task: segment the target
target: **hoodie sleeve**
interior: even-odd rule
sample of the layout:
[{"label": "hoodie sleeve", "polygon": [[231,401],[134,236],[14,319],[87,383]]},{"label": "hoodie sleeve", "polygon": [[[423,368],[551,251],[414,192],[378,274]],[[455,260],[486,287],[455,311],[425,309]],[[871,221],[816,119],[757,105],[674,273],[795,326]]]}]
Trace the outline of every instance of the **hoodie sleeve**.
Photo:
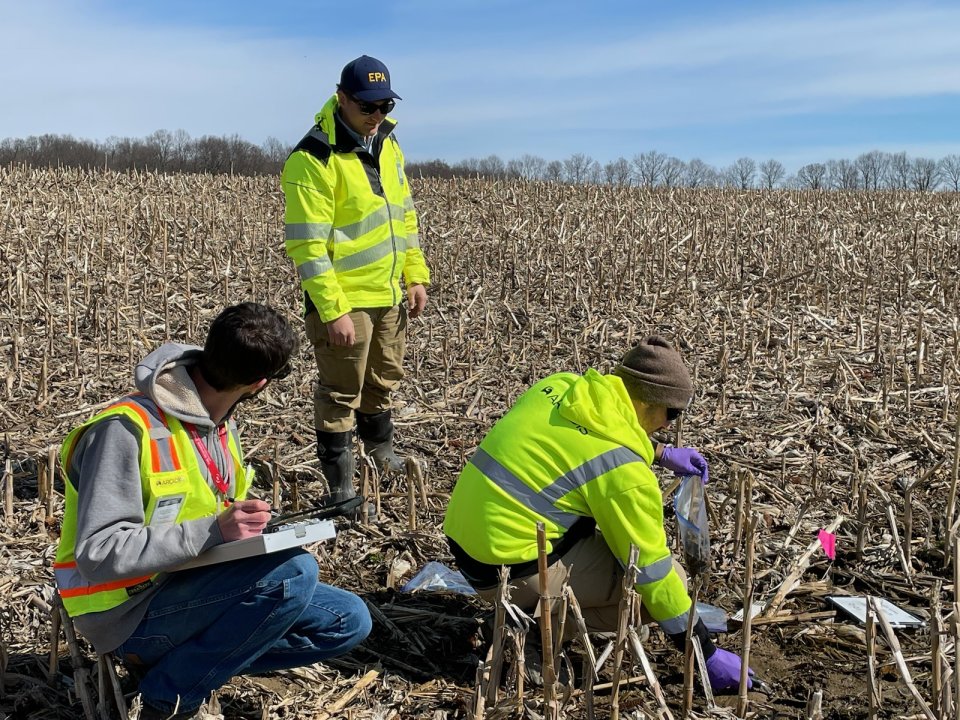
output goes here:
[{"label": "hoodie sleeve", "polygon": [[213,546],[223,542],[215,515],[156,528],[145,525],[144,502],[139,469],[140,448],[137,429],[124,418],[109,418],[90,428],[79,441],[73,463],[78,495],[76,554],[78,570],[91,582],[103,582],[170,570]]}]

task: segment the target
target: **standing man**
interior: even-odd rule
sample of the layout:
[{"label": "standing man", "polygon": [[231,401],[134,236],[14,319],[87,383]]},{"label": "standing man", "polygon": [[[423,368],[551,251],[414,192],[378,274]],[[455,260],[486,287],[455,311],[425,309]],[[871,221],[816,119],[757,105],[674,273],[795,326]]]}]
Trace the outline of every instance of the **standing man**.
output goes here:
[{"label": "standing man", "polygon": [[[691,601],[668,547],[663,524],[662,493],[651,467],[656,463],[681,475],[694,474],[708,481],[708,465],[697,450],[652,443],[649,434],[667,427],[689,404],[694,393],[690,376],[679,355],[665,339],[651,335],[627,353],[611,375],[558,373],[536,383],[519,398],[513,408],[494,425],[460,475],[449,502],[443,528],[462,573],[485,600],[495,598],[501,564],[511,570],[512,601],[525,610],[534,611],[539,601],[536,522],[544,522],[549,545],[548,593],[559,598],[564,580],[568,581],[580,605],[589,631],[616,632],[624,566],[632,544],[639,548],[637,587],[645,622],[656,621],[681,651],[684,647]],[[702,642],[711,684],[715,690],[738,688],[741,658],[714,646],[702,621],[698,619],[693,630]]]},{"label": "standing man", "polygon": [[169,342],[148,355],[134,370],[138,392],[123,398],[71,432],[62,446],[61,461],[66,477],[63,525],[54,570],[60,596],[76,627],[100,653],[113,652],[143,672],[140,686],[143,708],[140,718],[192,718],[210,693],[238,674],[255,674],[310,664],[345,653],[368,635],[372,622],[363,600],[352,593],[319,583],[317,562],[311,554],[299,548],[174,572],[176,568],[216,545],[260,534],[270,517],[270,506],[261,500],[245,499],[252,478],[245,466],[232,414],[239,403],[258,394],[272,379],[285,377],[296,340],[288,321],[268,306],[246,303],[226,308],[212,323],[203,349]]},{"label": "standing man", "polygon": [[419,317],[426,305],[430,274],[419,245],[418,222],[404,168],[404,158],[394,132],[396,123],[387,117],[399,97],[391,88],[390,73],[380,60],[364,55],[344,66],[337,90],[315,117],[315,125],[298,144],[283,167],[282,183],[286,201],[285,248],[296,266],[304,293],[306,333],[314,348],[319,375],[314,401],[318,456],[334,500],[354,497],[353,423],[368,455],[393,472],[404,467],[394,450],[394,427],[391,416],[391,393],[402,378],[408,310],[403,303],[402,274],[411,318]]}]

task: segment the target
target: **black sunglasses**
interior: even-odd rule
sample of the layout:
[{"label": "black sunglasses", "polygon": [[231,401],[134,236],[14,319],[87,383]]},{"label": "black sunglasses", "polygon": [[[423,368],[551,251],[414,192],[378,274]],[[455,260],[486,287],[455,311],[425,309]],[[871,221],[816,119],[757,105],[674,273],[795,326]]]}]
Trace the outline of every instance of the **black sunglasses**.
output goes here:
[{"label": "black sunglasses", "polygon": [[394,109],[396,104],[394,99],[389,99],[379,103],[374,103],[361,100],[351,95],[350,98],[357,105],[360,112],[365,115],[371,115],[378,111],[384,115],[388,115]]},{"label": "black sunglasses", "polygon": [[683,413],[683,409],[673,408],[668,407],[666,410],[666,418],[668,423],[676,420]]}]

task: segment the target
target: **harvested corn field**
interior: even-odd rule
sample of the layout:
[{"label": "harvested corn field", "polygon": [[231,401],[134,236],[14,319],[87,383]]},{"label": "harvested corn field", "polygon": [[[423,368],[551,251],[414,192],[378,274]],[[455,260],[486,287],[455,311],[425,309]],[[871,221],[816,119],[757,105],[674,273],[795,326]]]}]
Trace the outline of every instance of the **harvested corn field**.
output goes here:
[{"label": "harvested corn field", "polygon": [[[474,634],[485,607],[467,596],[395,592],[429,559],[453,565],[440,530],[446,494],[486,430],[531,382],[559,370],[607,372],[634,340],[654,331],[674,339],[693,371],[698,394],[679,426],[661,439],[697,446],[709,460],[713,570],[699,598],[732,614],[743,606],[748,550],[753,552],[754,601],[765,606],[750,628],[750,664],[769,687],[745,699],[755,717],[814,717],[819,703],[824,718],[867,718],[872,696],[879,717],[954,717],[960,684],[956,654],[957,583],[952,558],[960,521],[956,510],[960,385],[960,195],[947,194],[632,189],[456,179],[415,182],[426,255],[435,279],[425,316],[410,326],[406,379],[398,394],[398,445],[424,463],[423,483],[368,473],[382,510],[375,524],[342,526],[336,540],[316,546],[324,581],[360,592],[375,610],[375,633],[362,649],[338,663],[233,681],[211,705],[225,717],[463,718],[476,713]],[[164,340],[201,343],[208,323],[223,306],[248,299],[270,303],[295,319],[301,312],[295,274],[283,251],[283,198],[274,178],[53,171],[0,169],[0,425],[5,465],[0,592],[3,688],[0,712],[16,718],[84,717],[67,652],[49,667],[53,556],[62,506],[62,479],[49,458],[69,429],[132,387],[132,364]],[[258,493],[288,509],[316,502],[322,493],[312,426],[313,358],[303,342],[293,373],[240,411],[239,423],[247,455],[256,461]],[[823,597],[833,594],[880,596],[926,620],[925,628],[884,633],[834,613]],[[674,718],[684,716],[683,660],[654,629],[645,647]],[[621,716],[656,717],[660,704],[628,651],[616,698]],[[562,697],[564,717],[611,716],[610,659],[589,702],[580,684]],[[541,690],[527,686],[519,700],[509,675],[502,693],[484,709],[488,718],[544,715]],[[716,710],[699,694],[693,698],[693,715],[735,713],[738,698],[718,698]],[[745,634],[733,621],[718,645],[740,652]],[[836,531],[836,559],[830,561],[816,539],[821,528]],[[136,690],[132,679],[120,676],[125,692]]]}]

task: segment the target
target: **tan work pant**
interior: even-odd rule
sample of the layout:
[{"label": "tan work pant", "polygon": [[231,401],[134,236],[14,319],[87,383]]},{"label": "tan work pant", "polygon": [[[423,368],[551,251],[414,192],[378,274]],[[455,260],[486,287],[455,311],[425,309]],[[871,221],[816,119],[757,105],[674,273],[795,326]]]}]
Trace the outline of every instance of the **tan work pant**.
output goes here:
[{"label": "tan work pant", "polygon": [[346,432],[354,427],[354,410],[367,414],[375,414],[391,409],[390,394],[404,376],[403,362],[407,321],[407,310],[402,304],[391,307],[355,309],[349,313],[356,331],[356,341],[351,347],[337,346],[330,343],[326,325],[315,311],[310,313],[305,318],[307,336],[313,345],[319,375],[314,397],[315,429],[326,432]]},{"label": "tan work pant", "polygon": [[[623,569],[599,532],[577,543],[557,561],[550,565],[547,572],[547,592],[552,598],[552,625],[555,633],[558,626],[561,590],[565,580],[569,584],[580,606],[588,631],[593,632],[616,632],[618,623],[620,599],[622,595]],[[539,616],[539,576],[534,574],[525,578],[509,580],[512,588],[510,595],[511,601],[526,612]],[[565,628],[565,641],[576,636],[576,625],[568,618]],[[477,591],[483,599],[493,603],[498,588]],[[681,565],[674,559],[674,567],[686,586],[687,576]],[[641,605],[641,621],[646,624],[653,621],[645,607]]]}]

